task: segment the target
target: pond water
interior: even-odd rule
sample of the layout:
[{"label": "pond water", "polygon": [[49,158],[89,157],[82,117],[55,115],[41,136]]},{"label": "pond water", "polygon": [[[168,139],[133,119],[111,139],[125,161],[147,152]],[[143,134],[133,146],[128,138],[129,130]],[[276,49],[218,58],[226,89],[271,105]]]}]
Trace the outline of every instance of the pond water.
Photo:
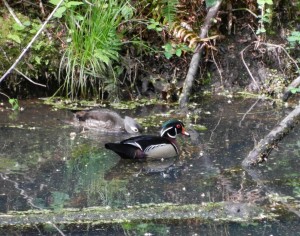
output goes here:
[{"label": "pond water", "polygon": [[[262,206],[271,200],[266,199],[266,193],[241,166],[242,161],[257,142],[267,134],[291,109],[279,108],[265,101],[249,99],[218,97],[201,100],[189,115],[185,116],[174,113],[174,108],[164,105],[138,107],[133,110],[117,110],[122,116],[126,114],[136,118],[142,123],[150,124],[145,133],[158,134],[161,123],[172,117],[180,117],[186,125],[187,130],[191,133],[191,138],[178,137],[182,152],[179,158],[155,162],[135,162],[121,159],[114,153],[104,148],[105,142],[114,142],[130,137],[126,134],[108,134],[93,132],[83,132],[80,128],[69,125],[63,121],[72,119],[72,112],[65,110],[57,110],[36,100],[20,101],[24,111],[15,112],[5,108],[8,104],[1,104],[0,111],[0,211],[4,213],[8,211],[22,211],[33,209],[83,208],[97,206],[108,206],[114,208],[122,208],[142,204],[174,203],[179,204],[198,204],[227,201],[238,202],[253,202]],[[90,235],[216,235],[300,235],[299,217],[289,215],[288,219],[283,217],[279,218],[275,221],[264,221],[254,224],[222,223],[200,223],[196,221],[177,221],[172,223],[138,222],[129,226],[115,225],[101,228],[73,229],[72,236],[86,232]],[[257,167],[260,179],[270,192],[281,194],[290,198],[299,206],[300,190],[299,128],[296,127],[280,144],[278,148],[272,152],[267,163]],[[199,124],[205,126],[205,130],[196,131]],[[31,232],[40,232],[34,226]]]}]

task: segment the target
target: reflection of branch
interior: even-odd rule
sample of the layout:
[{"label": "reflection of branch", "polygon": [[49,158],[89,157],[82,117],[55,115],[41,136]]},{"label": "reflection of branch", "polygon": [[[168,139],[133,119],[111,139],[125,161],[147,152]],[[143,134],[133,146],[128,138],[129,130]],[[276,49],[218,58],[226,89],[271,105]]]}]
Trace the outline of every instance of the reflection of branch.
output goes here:
[{"label": "reflection of branch", "polygon": [[248,166],[244,166],[243,169],[246,170],[248,175],[251,176],[252,180],[255,181],[259,189],[264,191],[267,198],[270,202],[279,203],[281,203],[284,207],[284,208],[293,213],[299,217],[300,217],[300,210],[296,208],[298,207],[299,209],[298,205],[292,202],[290,203],[285,201],[288,196],[283,195],[276,192],[269,187],[264,184],[263,177],[261,172],[259,169],[250,167]]},{"label": "reflection of branch", "polygon": [[[13,180],[9,179],[9,177],[2,173],[0,173],[0,178],[1,176],[2,180],[10,182],[14,185],[15,189],[19,190],[21,195],[25,198],[30,206],[37,209],[42,210],[44,209],[38,206],[33,203],[33,198],[28,195],[25,190],[19,187],[19,183]],[[65,235],[55,224],[50,221],[47,222],[47,223],[53,226],[60,234],[64,236]]]},{"label": "reflection of branch", "polygon": [[64,236],[65,235],[55,224],[50,221],[47,222],[47,223],[53,226],[60,234],[60,235]]},{"label": "reflection of branch", "polygon": [[13,184],[15,188],[16,189],[20,191],[20,195],[22,195],[27,201],[31,207],[41,210],[43,208],[41,208],[37,206],[33,203],[33,199],[27,194],[26,194],[25,190],[19,187],[19,183],[15,181],[10,179],[5,175],[2,173],[0,173],[0,178],[1,176],[2,180],[7,181],[13,183]]},{"label": "reflection of branch", "polygon": [[250,114],[249,113],[260,100],[260,99],[261,98],[257,99],[255,103],[246,111],[246,114],[245,112],[242,118],[239,123],[239,127],[241,127],[241,124],[244,119],[245,119],[246,115]]},{"label": "reflection of branch", "polygon": [[222,118],[220,118],[218,122],[214,128],[211,132],[211,135],[209,141],[211,141],[213,134],[216,129],[219,125]]},{"label": "reflection of branch", "polygon": [[39,35],[44,29],[49,21],[60,6],[63,2],[65,0],[60,0],[60,1],[55,8],[47,18],[40,28],[37,32],[36,34],[29,43],[24,49],[17,59],[13,64],[0,79],[0,83],[4,80],[9,73],[13,70],[22,58],[32,45]]},{"label": "reflection of branch", "polygon": [[289,133],[299,120],[300,114],[300,105],[299,105],[291,112],[276,126],[272,129],[270,133],[265,136],[253,149],[243,161],[242,164],[245,167],[252,165],[256,165],[261,162],[265,161],[268,156],[273,149],[282,138]]},{"label": "reflection of branch", "polygon": [[15,14],[13,10],[9,5],[6,0],[3,0],[4,4],[14,19],[17,23],[18,25],[22,26],[22,23],[21,22]]}]

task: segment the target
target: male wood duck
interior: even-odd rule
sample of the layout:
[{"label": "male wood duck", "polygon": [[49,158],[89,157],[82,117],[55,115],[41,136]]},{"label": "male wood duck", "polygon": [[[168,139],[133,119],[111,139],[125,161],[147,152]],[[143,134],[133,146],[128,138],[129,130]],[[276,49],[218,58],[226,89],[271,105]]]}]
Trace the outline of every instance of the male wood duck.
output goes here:
[{"label": "male wood duck", "polygon": [[177,143],[176,138],[177,134],[181,134],[183,135],[190,136],[188,132],[185,132],[184,125],[180,120],[173,119],[164,123],[160,132],[160,136],[145,135],[134,137],[124,140],[119,143],[106,143],[104,147],[113,151],[118,154],[122,158],[126,159],[149,160],[159,160],[167,158],[175,157],[179,155],[179,147]]},{"label": "male wood duck", "polygon": [[74,115],[73,124],[79,126],[89,129],[105,132],[126,132],[131,134],[138,133],[142,131],[142,127],[131,117],[125,116],[124,119],[117,113],[108,109],[94,109],[90,110],[77,111]]}]

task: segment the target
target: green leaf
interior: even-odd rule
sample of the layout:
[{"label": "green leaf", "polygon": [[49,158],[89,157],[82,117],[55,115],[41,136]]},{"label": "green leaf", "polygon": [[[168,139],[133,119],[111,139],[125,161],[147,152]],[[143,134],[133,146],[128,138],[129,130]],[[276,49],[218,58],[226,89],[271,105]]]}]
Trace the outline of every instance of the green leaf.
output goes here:
[{"label": "green leaf", "polygon": [[173,55],[171,52],[165,51],[164,54],[167,59],[170,59]]},{"label": "green leaf", "polygon": [[155,29],[156,27],[156,25],[152,24],[150,25],[149,26],[148,24],[147,29]]},{"label": "green leaf", "polygon": [[217,0],[205,0],[206,6],[206,7],[210,7],[214,6],[217,2]]},{"label": "green leaf", "polygon": [[133,13],[133,8],[129,6],[126,5],[122,8],[121,13],[125,20],[127,20],[133,17],[134,11]]},{"label": "green leaf", "polygon": [[69,2],[68,2],[64,5],[68,8],[72,8],[70,7],[75,6],[81,5],[84,3],[82,2],[75,1],[71,1]]},{"label": "green leaf", "polygon": [[13,110],[18,110],[19,108],[19,104],[17,99],[11,98],[10,97],[9,102],[11,105]]},{"label": "green leaf", "polygon": [[76,14],[75,19],[79,21],[83,21],[85,18],[85,17],[81,15],[77,15]]},{"label": "green leaf", "polygon": [[41,58],[37,56],[34,57],[36,58],[34,58],[38,65],[42,64],[41,63]]},{"label": "green leaf", "polygon": [[19,25],[21,24],[14,23],[13,25],[13,29],[17,31],[20,31],[24,29],[26,27],[23,25]]},{"label": "green leaf", "polygon": [[271,5],[273,5],[273,0],[265,0],[265,3]]},{"label": "green leaf", "polygon": [[176,50],[175,54],[179,57],[182,55],[182,50],[180,48]]},{"label": "green leaf", "polygon": [[61,0],[51,0],[48,2],[54,5],[57,5],[60,1]]},{"label": "green leaf", "polygon": [[61,7],[60,6],[54,14],[55,17],[60,18],[61,18],[63,14],[66,10],[67,8],[64,6]]},{"label": "green leaf", "polygon": [[292,94],[296,94],[294,93],[300,92],[300,88],[294,88],[290,89],[290,91]]},{"label": "green leaf", "polygon": [[257,4],[259,5],[263,5],[267,2],[264,0],[257,0]]},{"label": "green leaf", "polygon": [[287,37],[287,40],[290,42],[298,42],[296,41],[300,42],[300,32],[298,31],[294,31],[294,33],[293,31],[289,37]]},{"label": "green leaf", "polygon": [[30,21],[26,21],[22,24],[25,26],[30,26],[31,24],[31,22]]},{"label": "green leaf", "polygon": [[164,51],[172,51],[173,49],[172,45],[169,43],[166,44],[162,47],[166,50]]},{"label": "green leaf", "polygon": [[10,39],[11,39],[16,42],[20,44],[21,42],[21,40],[19,36],[14,34],[9,34],[6,36]]},{"label": "green leaf", "polygon": [[104,55],[105,54],[101,51],[103,50],[96,50],[94,56],[99,59],[103,62],[108,65],[110,62],[110,60],[108,56]]},{"label": "green leaf", "polygon": [[266,33],[265,32],[267,31],[263,28],[259,28],[256,32],[256,34]]},{"label": "green leaf", "polygon": [[32,29],[29,31],[31,34],[34,34],[38,31],[36,29]]}]

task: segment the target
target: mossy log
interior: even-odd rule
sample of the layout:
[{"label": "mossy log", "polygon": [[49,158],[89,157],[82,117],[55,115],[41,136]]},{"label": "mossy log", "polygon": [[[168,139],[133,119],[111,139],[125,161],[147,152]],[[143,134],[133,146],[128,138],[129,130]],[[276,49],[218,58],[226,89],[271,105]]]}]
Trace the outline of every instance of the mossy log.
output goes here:
[{"label": "mossy log", "polygon": [[80,210],[78,209],[64,209],[60,211],[40,210],[34,210],[19,212],[9,212],[6,214],[0,214],[0,228],[21,227],[30,227],[30,225],[48,225],[49,223],[57,225],[62,225],[66,226],[75,224],[82,225],[88,224],[99,225],[111,224],[129,222],[140,222],[144,221],[165,222],[170,222],[176,220],[183,220],[196,219],[205,222],[209,221],[228,222],[252,222],[268,218],[270,219],[274,218],[274,214],[268,212],[259,206],[251,203],[242,203],[221,202],[217,203],[209,203],[201,205],[193,204],[184,205],[168,204],[151,204],[135,206],[124,209],[114,209],[101,207],[85,208]]},{"label": "mossy log", "polygon": [[300,105],[299,105],[287,116],[273,129],[259,142],[243,161],[242,164],[245,167],[252,166],[262,162],[265,161],[273,149],[282,138],[289,133],[294,126],[299,122],[300,114]]}]

